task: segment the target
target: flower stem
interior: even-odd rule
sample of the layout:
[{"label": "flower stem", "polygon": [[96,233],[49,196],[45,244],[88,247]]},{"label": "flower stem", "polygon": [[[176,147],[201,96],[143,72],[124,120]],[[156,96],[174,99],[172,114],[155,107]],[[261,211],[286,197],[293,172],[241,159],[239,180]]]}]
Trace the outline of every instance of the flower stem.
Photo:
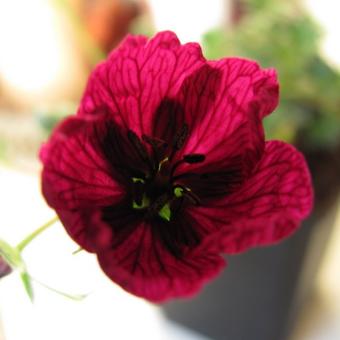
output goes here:
[{"label": "flower stem", "polygon": [[30,234],[18,244],[16,248],[17,248],[20,253],[32,240],[33,240],[41,233],[51,226],[52,225],[60,219],[56,216],[50,220],[34,231]]}]

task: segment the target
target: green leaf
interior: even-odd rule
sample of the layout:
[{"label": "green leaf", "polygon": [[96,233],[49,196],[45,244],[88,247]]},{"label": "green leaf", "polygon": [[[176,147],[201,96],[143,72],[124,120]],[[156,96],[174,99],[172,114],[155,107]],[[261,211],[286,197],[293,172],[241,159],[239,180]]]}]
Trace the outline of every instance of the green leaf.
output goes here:
[{"label": "green leaf", "polygon": [[33,290],[32,286],[31,279],[27,271],[25,270],[23,270],[20,274],[21,279],[24,286],[25,290],[31,301],[32,303],[34,298]]}]

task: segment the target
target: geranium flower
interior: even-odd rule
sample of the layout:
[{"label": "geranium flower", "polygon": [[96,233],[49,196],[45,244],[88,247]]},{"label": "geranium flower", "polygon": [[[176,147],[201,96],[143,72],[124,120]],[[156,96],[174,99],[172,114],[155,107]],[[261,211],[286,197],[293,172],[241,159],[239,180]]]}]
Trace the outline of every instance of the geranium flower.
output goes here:
[{"label": "geranium flower", "polygon": [[204,283],[217,275],[225,265],[222,253],[234,254],[255,246],[273,244],[293,233],[311,210],[312,194],[310,177],[303,156],[291,146],[279,141],[264,142],[262,118],[274,110],[278,102],[278,86],[275,70],[262,70],[256,62],[237,58],[227,58],[216,61],[206,61],[198,44],[192,43],[181,45],[173,32],[161,32],[150,40],[142,36],[128,36],[118,48],[93,71],[76,115],[68,118],[59,125],[41,151],[41,158],[44,165],[42,176],[43,193],[49,205],[55,209],[70,236],[84,249],[97,255],[101,267],[108,276],[127,291],[155,302],[190,295],[198,291]]}]

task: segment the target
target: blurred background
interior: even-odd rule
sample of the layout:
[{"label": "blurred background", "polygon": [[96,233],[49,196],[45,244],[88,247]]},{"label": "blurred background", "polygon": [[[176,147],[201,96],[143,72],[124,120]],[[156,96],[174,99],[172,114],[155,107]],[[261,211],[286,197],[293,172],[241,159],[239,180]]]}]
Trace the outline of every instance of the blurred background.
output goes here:
[{"label": "blurred background", "polygon": [[35,282],[36,301],[33,306],[24,294],[15,273],[0,281],[0,340],[77,338],[88,339],[142,339],[319,340],[340,340],[340,99],[340,3],[330,0],[43,0],[0,0],[0,237],[14,244],[54,214],[44,203],[40,193],[38,150],[57,122],[65,116],[75,112],[89,73],[129,32],[151,36],[159,30],[170,29],[176,32],[182,42],[199,41],[208,60],[228,56],[241,56],[258,60],[263,67],[276,67],[282,89],[280,106],[265,122],[267,139],[281,139],[294,144],[305,154],[312,173],[316,196],[314,212],[297,234],[278,246],[254,250],[228,259],[229,267],[219,279],[207,286],[197,298],[173,302],[161,307],[154,306],[127,294],[107,280],[99,270],[92,256],[85,254],[71,255],[76,248],[60,226],[50,230],[25,252],[25,259],[32,275],[58,289],[80,293],[91,292],[90,296],[80,303],[58,296]]}]

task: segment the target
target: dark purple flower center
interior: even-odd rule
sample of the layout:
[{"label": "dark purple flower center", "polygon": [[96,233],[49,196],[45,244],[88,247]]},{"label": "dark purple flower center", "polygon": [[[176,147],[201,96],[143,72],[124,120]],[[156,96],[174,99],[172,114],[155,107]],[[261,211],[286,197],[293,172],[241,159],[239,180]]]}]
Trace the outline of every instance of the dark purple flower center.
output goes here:
[{"label": "dark purple flower center", "polygon": [[[152,123],[151,136],[147,135],[138,136],[135,132],[125,127],[119,126],[112,120],[106,120],[103,126],[96,131],[94,136],[105,158],[111,166],[111,175],[126,188],[126,194],[118,204],[102,207],[102,219],[111,226],[115,234],[115,242],[114,247],[124,242],[143,221],[147,221],[147,225],[152,229],[152,237],[160,239],[169,252],[177,258],[181,258],[183,247],[194,247],[198,245],[202,236],[186,210],[191,206],[210,204],[209,200],[214,200],[231,192],[242,181],[241,164],[242,159],[232,159],[230,163],[222,167],[217,159],[207,164],[205,155],[198,153],[179,155],[190,138],[190,128],[184,120],[184,110],[177,102],[165,98],[160,104],[156,112]],[[195,166],[195,170],[190,171],[190,166],[199,163],[205,163],[200,166]],[[186,167],[186,172],[182,172],[184,163]]]}]

